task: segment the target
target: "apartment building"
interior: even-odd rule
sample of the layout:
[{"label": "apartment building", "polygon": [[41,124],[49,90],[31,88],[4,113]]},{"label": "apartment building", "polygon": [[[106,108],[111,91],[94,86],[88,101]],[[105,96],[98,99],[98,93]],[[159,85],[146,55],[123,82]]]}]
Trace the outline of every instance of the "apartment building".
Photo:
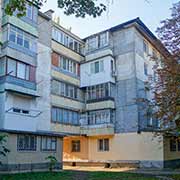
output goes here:
[{"label": "apartment building", "polygon": [[[51,108],[50,104],[51,82],[51,35],[50,31],[52,22],[51,18],[45,14],[38,13],[38,7],[27,4],[27,9],[26,16],[19,18],[16,17],[16,11],[11,17],[6,15],[3,8],[7,1],[1,1],[1,23],[2,44],[0,56],[0,133],[8,135],[6,146],[10,151],[7,157],[0,157],[3,164],[0,168],[1,171],[17,171],[41,169],[47,169],[49,161],[45,159],[51,155],[55,156],[58,162],[56,166],[57,170],[62,168],[62,146],[64,134],[57,132],[53,132],[50,127],[51,123]],[[49,28],[49,31],[45,32]]]},{"label": "apartment building", "polygon": [[179,165],[180,146],[179,142],[164,136],[155,134],[160,128],[160,123],[153,118],[151,109],[142,102],[138,102],[137,99],[144,99],[150,102],[154,94],[148,89],[150,82],[155,83],[157,77],[153,70],[154,62],[150,59],[154,57],[158,60],[165,57],[164,48],[160,46],[157,39],[141,20],[137,18],[82,39],[52,20],[52,16],[54,12],[50,10],[44,13],[38,11],[38,7],[27,5],[26,17],[16,18],[16,11],[13,16],[8,16],[3,13],[3,5],[1,0],[1,18],[2,40],[3,44],[1,48],[0,63],[0,131],[8,135],[7,146],[11,152],[3,160],[4,165],[0,167],[3,171],[47,169],[48,165],[47,156],[52,155],[56,157],[58,161],[56,168],[61,170],[63,162],[69,165],[103,165],[108,164],[112,166],[126,164],[141,167],[156,167],[161,168]]}]

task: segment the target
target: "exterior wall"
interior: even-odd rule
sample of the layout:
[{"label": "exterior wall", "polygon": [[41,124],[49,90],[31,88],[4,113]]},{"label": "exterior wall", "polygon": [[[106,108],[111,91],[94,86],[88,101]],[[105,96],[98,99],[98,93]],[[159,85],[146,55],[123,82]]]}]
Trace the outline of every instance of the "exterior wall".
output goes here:
[{"label": "exterior wall", "polygon": [[83,60],[83,57],[75,52],[58,43],[54,41],[52,41],[52,49],[56,52],[66,56],[79,62]]},{"label": "exterior wall", "polygon": [[67,133],[74,134],[80,134],[80,126],[66,125],[60,124],[56,124],[52,123],[51,126],[51,130],[57,132]]},{"label": "exterior wall", "polygon": [[76,78],[74,78],[63,73],[58,71],[52,70],[52,76],[57,79],[60,80],[62,80],[77,86],[80,86],[80,80]]},{"label": "exterior wall", "polygon": [[4,16],[2,21],[2,25],[4,25],[8,23],[12,24],[17,27],[26,31],[35,36],[38,36],[38,33],[36,28],[29,24],[14,16],[6,16],[8,15]]},{"label": "exterior wall", "polygon": [[167,138],[166,136],[164,143],[164,157],[165,161],[177,160],[178,158],[180,161],[180,151],[177,150],[173,152],[170,151],[170,138]]},{"label": "exterior wall", "polygon": [[0,94],[0,103],[1,101],[0,106],[0,128],[3,128],[4,126],[5,112],[4,114],[5,110],[5,105],[4,101],[5,103],[6,93],[1,90],[1,87],[0,90],[1,91]]},{"label": "exterior wall", "polygon": [[109,123],[100,125],[82,126],[81,128],[80,131],[82,135],[85,134],[90,137],[91,135],[91,137],[95,136],[110,135],[114,135],[114,125],[112,124],[108,124]]},{"label": "exterior wall", "polygon": [[36,105],[36,109],[40,111],[41,113],[38,119],[37,129],[40,130],[50,130],[51,111],[51,105],[50,103],[51,99],[50,95],[51,87],[51,49],[48,47],[42,44],[38,43],[38,55],[37,78],[37,82],[38,86],[37,87],[37,91],[40,96],[35,103]]},{"label": "exterior wall", "polygon": [[[63,161],[71,161],[69,162],[74,161],[86,161],[90,158],[87,157],[89,156],[88,149],[89,143],[88,138],[80,136],[81,137],[72,137],[64,138],[63,155]],[[81,147],[80,148],[80,152],[72,152],[71,149],[72,151],[71,144],[72,140],[80,140]]]},{"label": "exterior wall", "polygon": [[108,101],[103,101],[94,103],[90,103],[86,104],[86,109],[87,111],[94,110],[102,109],[106,109],[110,108],[111,109],[115,109],[115,102],[112,100],[106,100]]},{"label": "exterior wall", "polygon": [[62,97],[54,95],[51,95],[51,99],[52,105],[60,107],[63,107],[68,109],[69,108],[70,110],[70,107],[73,111],[73,109],[76,110],[83,110],[85,106],[84,103],[77,101],[73,100],[69,98]]},{"label": "exterior wall", "polygon": [[104,62],[104,70],[105,71],[94,74],[91,73],[91,62],[88,62],[81,65],[81,87],[84,87],[91,86],[108,82],[115,82],[114,78],[112,77],[111,66],[111,60],[114,59],[110,56],[105,56],[107,57],[102,57],[94,60],[93,62],[100,61],[98,60],[103,60]]},{"label": "exterior wall", "polygon": [[[22,170],[31,170],[32,166],[33,168],[33,165],[35,170],[37,165],[37,169],[40,169],[45,166],[48,162],[45,158],[51,155],[56,157],[57,160],[60,165],[61,168],[62,166],[62,152],[63,142],[62,138],[58,138],[57,141],[57,148],[56,152],[42,152],[41,149],[41,138],[39,135],[37,138],[37,150],[33,152],[28,151],[24,152],[18,152],[17,149],[17,135],[15,134],[8,134],[7,143],[7,148],[10,149],[10,153],[8,153],[8,155],[6,159],[6,161],[4,161],[3,165],[0,169],[0,171],[2,170],[6,171],[9,169],[15,171],[13,170],[17,170],[18,171],[21,165]],[[48,169],[48,166],[46,166],[46,169]]]},{"label": "exterior wall", "polygon": [[[80,156],[85,153],[83,152],[88,152],[88,157],[86,154],[85,159],[89,162],[115,162],[119,163],[124,162],[140,162],[140,165],[144,167],[158,167],[162,168],[163,167],[163,139],[161,135],[160,139],[162,140],[160,143],[158,137],[157,137],[152,133],[144,133],[140,134],[134,133],[124,133],[122,134],[117,134],[110,136],[99,136],[89,137],[81,141],[82,153],[72,154],[74,153],[70,152],[71,146],[71,138],[65,139],[64,144],[64,161],[70,160],[75,162],[80,160],[84,160],[84,156]],[[97,140],[103,138],[109,138],[110,142],[110,150],[106,152],[100,152],[98,151]],[[80,137],[76,137],[77,140],[81,140],[82,138]]]},{"label": "exterior wall", "polygon": [[18,94],[7,93],[6,99],[7,98],[5,105],[5,118],[4,127],[5,129],[18,130],[36,131],[36,127],[38,120],[39,119],[28,116],[25,116],[21,114],[18,114],[9,112],[11,108],[18,108],[28,110],[35,110],[36,107],[32,104],[34,100],[28,97],[20,96],[22,95]]},{"label": "exterior wall", "polygon": [[37,62],[36,58],[33,57],[28,55],[29,54],[21,53],[17,50],[12,48],[6,47],[6,48],[2,50],[2,56],[6,56],[5,55],[13,58],[23,62],[25,63],[29,62],[27,63],[34,66],[37,66]]}]

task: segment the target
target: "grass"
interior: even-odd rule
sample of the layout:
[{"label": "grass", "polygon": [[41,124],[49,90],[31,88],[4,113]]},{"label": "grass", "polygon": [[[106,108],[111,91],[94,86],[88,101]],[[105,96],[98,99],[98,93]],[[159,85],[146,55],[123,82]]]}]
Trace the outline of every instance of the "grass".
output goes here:
[{"label": "grass", "polygon": [[[57,172],[52,173],[48,172],[36,173],[28,173],[18,174],[4,175],[0,175],[0,180],[50,180],[48,179],[53,180],[87,180],[159,180],[155,177],[145,176],[137,174],[124,173],[112,172],[85,172],[67,171],[64,171],[55,173]],[[175,180],[180,180],[180,175],[176,175],[172,177]]]}]

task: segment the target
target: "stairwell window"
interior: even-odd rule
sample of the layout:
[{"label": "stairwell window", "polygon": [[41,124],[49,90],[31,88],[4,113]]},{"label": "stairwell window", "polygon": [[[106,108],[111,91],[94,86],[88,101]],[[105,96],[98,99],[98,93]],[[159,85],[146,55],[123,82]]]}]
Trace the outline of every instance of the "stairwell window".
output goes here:
[{"label": "stairwell window", "polygon": [[72,143],[72,152],[80,152],[80,148],[81,150],[80,145],[80,140],[73,140]]},{"label": "stairwell window", "polygon": [[98,142],[98,151],[102,151],[101,152],[105,151],[109,151],[109,139],[99,139]]}]

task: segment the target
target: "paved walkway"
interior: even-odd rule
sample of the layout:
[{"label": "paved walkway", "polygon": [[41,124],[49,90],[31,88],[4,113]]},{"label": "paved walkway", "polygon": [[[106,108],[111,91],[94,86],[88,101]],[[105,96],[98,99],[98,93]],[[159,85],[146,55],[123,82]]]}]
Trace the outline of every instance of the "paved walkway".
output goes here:
[{"label": "paved walkway", "polygon": [[129,167],[123,168],[111,168],[95,167],[86,167],[74,166],[76,167],[68,166],[64,166],[64,170],[82,171],[91,171],[89,172],[93,171],[93,172],[95,171],[99,172],[97,171],[113,172],[120,172],[137,173],[142,174],[157,175],[161,176],[162,175],[173,175],[180,174],[180,170],[163,169],[162,170],[158,169],[143,169],[127,168]]}]

